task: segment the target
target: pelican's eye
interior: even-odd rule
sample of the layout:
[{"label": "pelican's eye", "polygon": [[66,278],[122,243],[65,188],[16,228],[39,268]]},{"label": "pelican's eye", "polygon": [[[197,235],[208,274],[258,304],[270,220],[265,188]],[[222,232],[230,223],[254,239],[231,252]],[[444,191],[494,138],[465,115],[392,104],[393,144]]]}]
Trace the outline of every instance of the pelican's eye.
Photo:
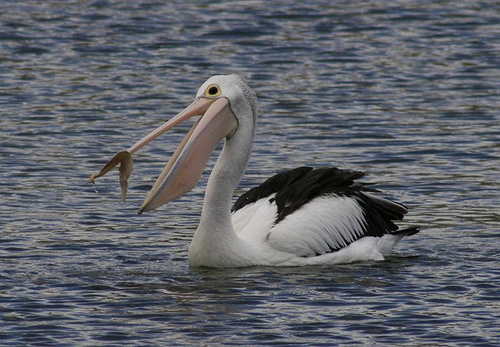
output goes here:
[{"label": "pelican's eye", "polygon": [[215,97],[220,95],[221,93],[220,87],[218,85],[215,84],[209,85],[205,91],[205,96],[211,97]]}]

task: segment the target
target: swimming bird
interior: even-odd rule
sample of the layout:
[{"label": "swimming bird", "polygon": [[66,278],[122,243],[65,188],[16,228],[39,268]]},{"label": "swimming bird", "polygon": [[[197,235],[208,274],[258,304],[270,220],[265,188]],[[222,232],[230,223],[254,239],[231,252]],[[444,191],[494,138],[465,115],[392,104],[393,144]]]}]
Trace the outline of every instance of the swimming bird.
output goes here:
[{"label": "swimming bird", "polygon": [[232,197],[249,160],[257,122],[257,106],[255,94],[240,76],[233,74],[212,76],[199,88],[194,102],[172,119],[139,141],[128,150],[117,154],[92,180],[102,175],[121,162],[120,174],[123,188],[126,192],[126,181],[132,169],[132,154],[167,130],[193,116],[201,116],[192,127],[163,170],[140,209],[139,213],[152,210],[185,194],[196,185],[212,152],[220,141],[224,141],[223,148],[208,180],[200,222],[189,247],[188,258],[190,265],[221,268],[255,266],[292,266],[345,263],[372,260],[382,260],[403,237],[415,234],[420,230],[413,228],[399,230],[394,221],[401,220],[408,210],[405,206],[376,195],[376,190],[356,181],[363,176],[364,172],[327,168],[301,167],[279,173],[243,194],[232,205]]}]

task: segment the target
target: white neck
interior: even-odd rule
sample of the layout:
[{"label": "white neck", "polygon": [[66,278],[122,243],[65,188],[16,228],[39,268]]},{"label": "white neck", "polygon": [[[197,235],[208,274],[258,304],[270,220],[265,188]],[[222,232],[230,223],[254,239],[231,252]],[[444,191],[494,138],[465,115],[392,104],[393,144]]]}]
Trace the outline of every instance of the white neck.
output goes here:
[{"label": "white neck", "polygon": [[250,155],[250,146],[248,151],[242,152],[247,148],[241,148],[241,140],[232,138],[227,140],[219,157],[210,175],[207,185],[201,218],[200,226],[209,225],[216,228],[212,231],[215,232],[230,228],[232,232],[232,226],[230,223],[230,213],[232,196],[240,179],[243,175]]},{"label": "white neck", "polygon": [[238,131],[232,138],[227,140],[217,162],[214,167],[208,180],[202,212],[200,224],[197,229],[189,249],[189,263],[194,266],[204,266],[221,267],[228,263],[233,264],[250,265],[242,254],[248,248],[244,243],[235,233],[231,221],[231,212],[232,196],[235,189],[246,168],[247,163],[250,156],[253,139],[253,128],[250,135],[242,131]]}]

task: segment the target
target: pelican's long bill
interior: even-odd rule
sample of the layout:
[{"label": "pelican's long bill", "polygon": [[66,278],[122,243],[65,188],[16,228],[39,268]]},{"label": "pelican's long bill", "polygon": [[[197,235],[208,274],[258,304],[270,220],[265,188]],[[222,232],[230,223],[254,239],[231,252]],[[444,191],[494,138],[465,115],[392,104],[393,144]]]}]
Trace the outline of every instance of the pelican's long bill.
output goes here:
[{"label": "pelican's long bill", "polygon": [[132,154],[176,125],[194,116],[201,116],[187,134],[166,165],[140,209],[139,213],[152,210],[184,194],[192,189],[198,181],[209,158],[211,153],[215,147],[223,138],[232,136],[236,130],[238,125],[237,119],[231,110],[229,101],[226,97],[212,98],[199,97],[190,105],[173,118],[143,138],[127,150],[118,153],[96,174],[92,174],[91,181],[103,175],[120,163],[120,177],[123,200],[126,196],[127,180],[132,170]]}]

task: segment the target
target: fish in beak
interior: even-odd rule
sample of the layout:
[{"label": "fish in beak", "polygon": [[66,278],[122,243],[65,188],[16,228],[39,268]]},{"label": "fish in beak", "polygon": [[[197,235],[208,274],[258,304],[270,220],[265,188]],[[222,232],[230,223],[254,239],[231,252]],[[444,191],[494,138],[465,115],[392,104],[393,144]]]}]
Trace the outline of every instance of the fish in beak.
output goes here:
[{"label": "fish in beak", "polygon": [[191,128],[162,171],[149,194],[139,210],[139,214],[145,211],[153,210],[164,204],[169,202],[191,190],[196,185],[211,154],[215,147],[222,139],[231,137],[237,129],[238,125],[237,119],[231,110],[229,100],[225,97],[213,98],[199,97],[189,106],[173,118],[143,138],[127,150],[117,153],[98,173],[91,176],[91,182],[108,172],[120,163],[120,180],[123,200],[126,200],[127,182],[133,168],[132,154],[176,125],[194,116],[201,116]]}]

